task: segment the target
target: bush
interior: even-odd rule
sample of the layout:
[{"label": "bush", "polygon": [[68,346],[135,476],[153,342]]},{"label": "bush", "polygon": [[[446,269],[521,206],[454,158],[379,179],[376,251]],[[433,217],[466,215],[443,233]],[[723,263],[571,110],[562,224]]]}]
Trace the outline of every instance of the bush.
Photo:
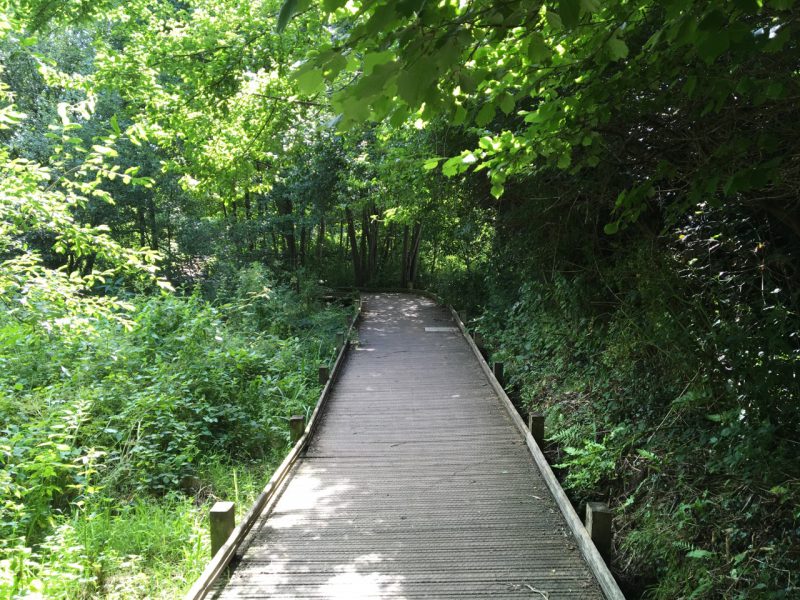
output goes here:
[{"label": "bush", "polygon": [[[303,298],[280,284],[261,266],[252,266],[238,273],[229,292],[212,304],[197,293],[187,297],[171,295],[133,297],[125,320],[95,314],[90,329],[42,329],[34,322],[21,321],[5,315],[0,323],[4,351],[0,355],[0,417],[5,424],[0,432],[0,595],[8,598],[37,592],[53,597],[152,595],[177,593],[192,577],[172,582],[185,566],[190,574],[202,561],[197,520],[200,509],[191,501],[228,495],[213,484],[221,479],[219,465],[254,465],[261,477],[247,476],[243,502],[249,503],[289,444],[288,416],[311,410],[319,394],[316,366],[333,352],[333,338],[344,319],[343,310],[316,306],[309,291]],[[160,573],[170,573],[160,584],[151,579]]]}]

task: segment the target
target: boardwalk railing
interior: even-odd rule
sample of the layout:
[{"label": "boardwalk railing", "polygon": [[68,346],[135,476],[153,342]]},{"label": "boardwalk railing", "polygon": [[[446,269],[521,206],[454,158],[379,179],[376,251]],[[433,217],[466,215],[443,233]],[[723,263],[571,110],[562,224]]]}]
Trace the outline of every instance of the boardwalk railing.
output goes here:
[{"label": "boardwalk railing", "polygon": [[269,510],[278,496],[278,492],[319,425],[322,410],[328,399],[336,379],[341,370],[350,346],[349,339],[361,316],[362,303],[359,298],[356,315],[352,319],[329,376],[318,401],[303,433],[271,478],[241,522],[232,532],[226,541],[219,549],[184,598],[188,600],[202,600],[212,591],[216,583],[225,572],[235,555],[237,550],[264,511]]}]

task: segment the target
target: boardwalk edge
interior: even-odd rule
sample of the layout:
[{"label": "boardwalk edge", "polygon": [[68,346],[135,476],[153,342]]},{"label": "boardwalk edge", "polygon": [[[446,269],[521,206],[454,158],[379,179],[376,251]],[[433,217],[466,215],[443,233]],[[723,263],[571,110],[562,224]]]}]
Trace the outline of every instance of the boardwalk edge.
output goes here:
[{"label": "boardwalk edge", "polygon": [[[522,436],[543,478],[577,542],[579,548],[590,569],[608,600],[626,600],[617,583],[566,495],[543,454],[526,425],[469,334],[457,311],[452,306],[447,305],[452,317],[479,363],[482,370]],[[421,294],[430,297],[435,295]]]},{"label": "boardwalk edge", "polygon": [[319,425],[321,412],[329,397],[333,386],[341,370],[350,346],[349,339],[362,314],[362,301],[359,297],[356,312],[345,335],[345,342],[339,350],[329,376],[303,434],[274,473],[242,521],[233,531],[208,564],[202,573],[184,597],[184,600],[201,600],[207,596],[224,573],[241,545],[255,524],[262,516],[270,512],[288,475],[306,447]]}]

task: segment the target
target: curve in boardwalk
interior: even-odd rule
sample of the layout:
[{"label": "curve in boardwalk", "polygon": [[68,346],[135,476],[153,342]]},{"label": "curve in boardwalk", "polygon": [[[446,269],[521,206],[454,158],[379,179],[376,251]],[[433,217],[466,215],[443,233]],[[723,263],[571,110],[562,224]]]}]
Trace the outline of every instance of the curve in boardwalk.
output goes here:
[{"label": "curve in boardwalk", "polygon": [[351,355],[329,401],[320,427],[270,514],[250,533],[239,565],[217,598],[328,599],[400,598],[514,598],[587,599],[604,597],[519,433],[447,311],[429,300],[404,294],[366,295],[359,344]]}]

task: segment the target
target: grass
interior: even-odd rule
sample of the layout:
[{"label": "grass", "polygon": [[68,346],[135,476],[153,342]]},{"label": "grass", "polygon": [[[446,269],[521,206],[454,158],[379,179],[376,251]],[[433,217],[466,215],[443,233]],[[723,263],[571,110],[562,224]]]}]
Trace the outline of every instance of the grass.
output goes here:
[{"label": "grass", "polygon": [[238,520],[248,510],[266,483],[281,457],[281,451],[275,451],[269,458],[247,464],[232,465],[226,458],[213,458],[204,467],[194,497],[174,492],[161,498],[133,497],[126,504],[110,503],[105,506],[89,507],[58,528],[53,544],[59,551],[51,556],[53,566],[63,574],[65,561],[72,560],[76,567],[74,577],[61,577],[59,582],[46,580],[41,591],[48,598],[161,599],[181,597],[201,573],[210,558],[210,545],[207,517],[210,508],[217,499],[235,501]]}]

